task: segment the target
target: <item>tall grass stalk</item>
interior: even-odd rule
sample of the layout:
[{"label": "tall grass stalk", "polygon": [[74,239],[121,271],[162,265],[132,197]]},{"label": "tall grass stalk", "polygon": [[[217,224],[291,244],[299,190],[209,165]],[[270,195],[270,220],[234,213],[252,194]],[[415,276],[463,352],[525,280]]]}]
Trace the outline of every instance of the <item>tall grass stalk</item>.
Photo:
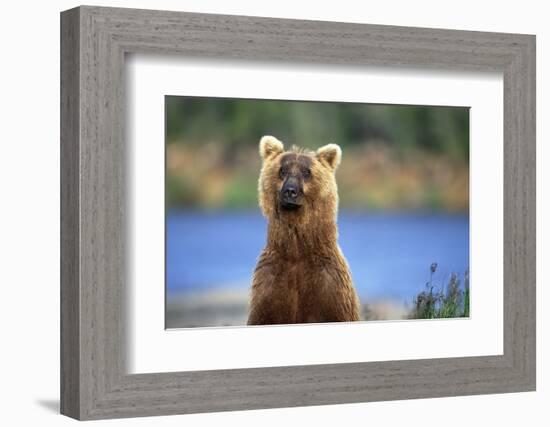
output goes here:
[{"label": "tall grass stalk", "polygon": [[462,281],[457,273],[452,273],[447,284],[443,284],[440,291],[434,290],[433,280],[433,276],[437,269],[437,263],[432,263],[430,267],[430,275],[425,290],[419,293],[413,300],[413,308],[409,317],[416,319],[451,318],[464,317],[469,317],[469,300],[470,296],[469,285],[469,275],[467,270],[464,274]]}]

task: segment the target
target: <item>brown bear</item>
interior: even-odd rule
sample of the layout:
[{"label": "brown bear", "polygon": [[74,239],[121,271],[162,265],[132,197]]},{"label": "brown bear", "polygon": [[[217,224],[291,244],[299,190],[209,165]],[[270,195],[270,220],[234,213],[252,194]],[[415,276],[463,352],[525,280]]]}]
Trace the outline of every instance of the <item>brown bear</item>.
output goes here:
[{"label": "brown bear", "polygon": [[248,324],[254,325],[355,321],[360,320],[359,300],[353,285],[350,270],[337,242],[338,234],[336,221],[338,200],[335,172],[341,160],[341,150],[338,145],[328,144],[313,152],[293,147],[286,152],[282,142],[271,136],[263,136],[259,148],[262,164],[259,182],[259,202],[262,213],[268,220],[267,243],[260,256],[254,272],[251,291]]}]

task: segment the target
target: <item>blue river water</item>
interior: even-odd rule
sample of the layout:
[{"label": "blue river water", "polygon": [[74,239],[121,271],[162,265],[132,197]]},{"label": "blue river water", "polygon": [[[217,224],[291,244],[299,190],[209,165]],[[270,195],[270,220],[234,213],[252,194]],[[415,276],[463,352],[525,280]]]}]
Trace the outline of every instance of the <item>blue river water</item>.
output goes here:
[{"label": "blue river water", "polygon": [[[436,261],[438,267],[432,282],[438,287],[447,282],[452,271],[462,275],[469,266],[469,215],[453,214],[412,213],[368,214],[362,212],[340,211],[338,216],[339,242],[350,266],[355,286],[361,298],[409,301],[423,289],[430,276],[430,265]],[[218,289],[248,289],[257,258],[265,244],[267,223],[260,213],[245,211],[199,212],[194,211],[168,210],[166,222],[166,279],[168,297],[183,292],[197,292]]]}]

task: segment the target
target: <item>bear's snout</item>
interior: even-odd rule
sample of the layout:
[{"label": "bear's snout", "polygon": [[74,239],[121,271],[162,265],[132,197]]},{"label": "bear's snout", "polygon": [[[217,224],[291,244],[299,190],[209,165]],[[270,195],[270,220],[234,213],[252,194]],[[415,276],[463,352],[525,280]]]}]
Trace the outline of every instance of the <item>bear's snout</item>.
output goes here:
[{"label": "bear's snout", "polygon": [[288,177],[285,181],[281,189],[280,194],[280,202],[282,207],[290,210],[295,209],[302,205],[302,192],[300,183],[298,179],[294,177]]}]

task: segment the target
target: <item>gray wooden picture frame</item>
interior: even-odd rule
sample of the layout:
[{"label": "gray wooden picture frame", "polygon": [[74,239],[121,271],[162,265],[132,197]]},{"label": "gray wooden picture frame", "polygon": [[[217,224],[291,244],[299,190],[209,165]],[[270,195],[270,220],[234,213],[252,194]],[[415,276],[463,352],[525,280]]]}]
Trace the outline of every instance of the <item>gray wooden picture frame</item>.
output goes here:
[{"label": "gray wooden picture frame", "polygon": [[[219,15],[81,6],[61,13],[61,412],[77,420],[300,406],[535,390],[535,36],[525,35]],[[504,317],[503,356],[470,357],[148,374],[126,374],[126,353],[125,295],[126,277],[126,174],[124,61],[127,53],[173,54],[194,57],[234,58],[347,65],[377,65],[462,70],[486,70],[504,73]]]}]

